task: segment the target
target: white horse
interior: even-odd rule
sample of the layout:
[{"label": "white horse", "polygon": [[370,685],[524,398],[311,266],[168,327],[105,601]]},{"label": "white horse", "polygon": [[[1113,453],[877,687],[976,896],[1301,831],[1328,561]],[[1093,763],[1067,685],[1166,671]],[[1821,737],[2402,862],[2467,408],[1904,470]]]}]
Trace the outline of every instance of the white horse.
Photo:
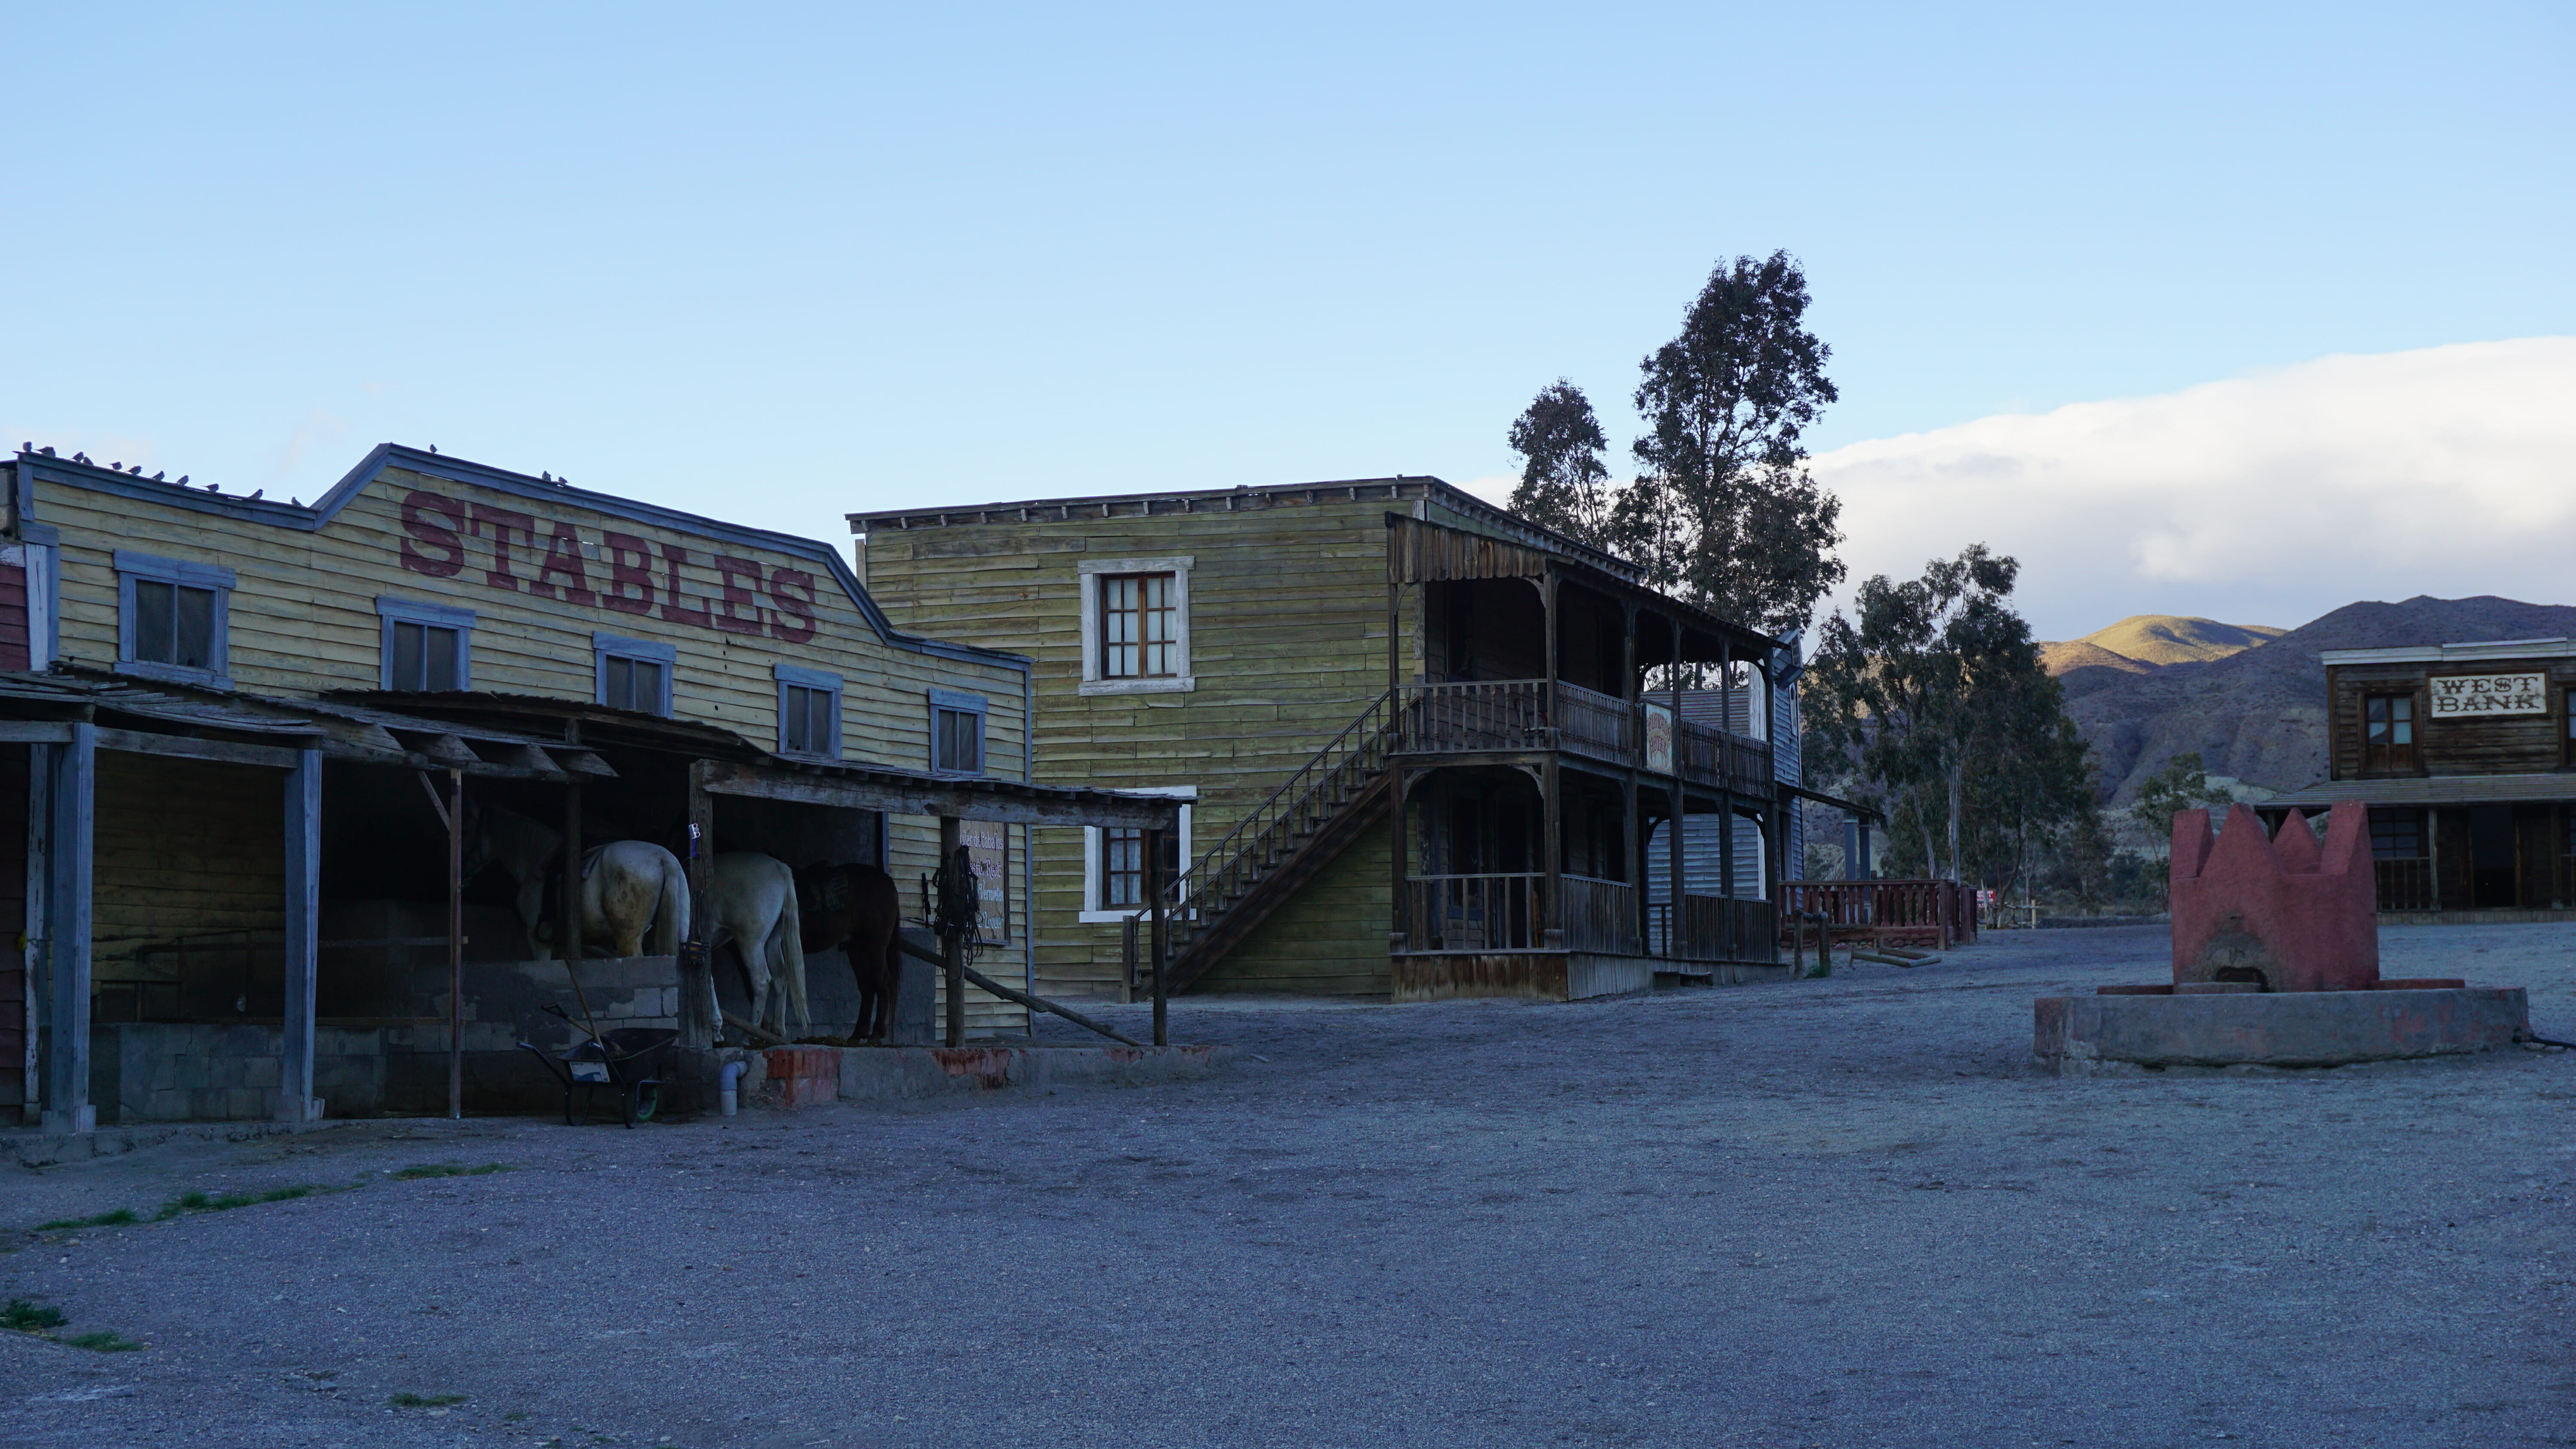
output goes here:
[{"label": "white horse", "polygon": [[[714,857],[706,906],[709,950],[730,939],[741,961],[751,1002],[750,1021],[769,1030],[772,980],[786,987],[778,1009],[778,1035],[791,1040],[806,1033],[810,1026],[801,926],[793,875],[788,866],[771,856],[753,852],[726,852]],[[792,1013],[794,1030],[787,1030],[787,1019]]]},{"label": "white horse", "polygon": [[[675,954],[690,930],[690,902],[685,871],[670,851],[646,841],[626,840],[600,845],[585,855],[581,870],[580,929],[584,944],[606,941],[615,957],[644,955],[646,930],[659,924],[656,954]],[[543,910],[545,886],[560,857],[563,835],[539,822],[501,807],[482,807],[469,818],[465,873],[469,879],[487,866],[497,866],[515,880],[517,909],[538,959],[551,959],[555,926]]]}]

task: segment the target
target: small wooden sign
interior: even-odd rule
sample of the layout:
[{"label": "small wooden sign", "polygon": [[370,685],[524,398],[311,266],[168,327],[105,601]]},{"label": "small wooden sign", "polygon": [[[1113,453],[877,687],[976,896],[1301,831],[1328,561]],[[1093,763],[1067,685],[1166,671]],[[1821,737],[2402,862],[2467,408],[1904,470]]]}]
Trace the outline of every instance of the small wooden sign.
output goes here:
[{"label": "small wooden sign", "polygon": [[2432,718],[2439,720],[2479,717],[2543,714],[2549,713],[2547,681],[2545,673],[2528,673],[2481,676],[2434,676],[2428,680]]},{"label": "small wooden sign", "polygon": [[1675,716],[1668,706],[1647,702],[1644,708],[1646,769],[1652,772],[1669,774],[1674,772]]}]

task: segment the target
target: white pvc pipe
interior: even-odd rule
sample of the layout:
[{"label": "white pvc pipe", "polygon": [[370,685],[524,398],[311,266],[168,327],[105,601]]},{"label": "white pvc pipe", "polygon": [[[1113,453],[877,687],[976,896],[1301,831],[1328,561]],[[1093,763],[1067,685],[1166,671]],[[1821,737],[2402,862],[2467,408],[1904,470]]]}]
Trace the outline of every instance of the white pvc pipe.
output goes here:
[{"label": "white pvc pipe", "polygon": [[720,1070],[720,1111],[722,1116],[731,1117],[737,1114],[739,1095],[738,1083],[747,1069],[746,1061],[737,1060],[726,1063]]}]

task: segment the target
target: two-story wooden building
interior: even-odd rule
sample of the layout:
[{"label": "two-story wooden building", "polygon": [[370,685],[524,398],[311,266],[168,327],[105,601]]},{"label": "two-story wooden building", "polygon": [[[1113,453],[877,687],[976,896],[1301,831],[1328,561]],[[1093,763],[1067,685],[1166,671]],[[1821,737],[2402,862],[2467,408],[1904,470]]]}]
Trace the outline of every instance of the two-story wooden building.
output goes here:
[{"label": "two-story wooden building", "polygon": [[[1168,804],[1030,784],[1029,661],[895,628],[832,546],[388,444],[313,504],[234,494],[38,449],[16,453],[0,484],[0,819],[0,910],[23,913],[25,949],[0,958],[0,1104],[73,1132],[109,1118],[232,1117],[438,1109],[535,1070],[510,1050],[534,1008],[478,994],[466,964],[529,960],[512,881],[460,878],[470,821],[512,811],[579,845],[632,837],[663,844],[685,859],[698,896],[716,851],[757,850],[786,862],[879,861],[911,890],[951,832],[972,852],[989,951],[1031,972],[1028,828],[1046,822],[1158,831],[1174,813]],[[706,979],[682,980],[668,940],[657,963],[583,963],[586,995],[620,1025],[665,1023],[700,1045],[719,1035]],[[1021,1028],[1021,1007],[961,992],[980,1032]],[[582,850],[556,850],[558,908],[578,895]]]},{"label": "two-story wooden building", "polygon": [[2276,825],[2292,808],[2314,814],[2342,800],[2369,804],[2381,913],[2402,915],[2462,914],[2469,919],[2530,919],[2536,913],[2576,911],[2576,640],[2535,640],[2323,651],[2329,720],[2329,778],[2257,807]]},{"label": "two-story wooden building", "polygon": [[[1429,997],[1486,994],[1580,997],[1645,988],[1657,974],[1736,980],[1779,974],[1770,901],[1781,872],[1785,787],[1775,779],[1772,677],[1791,656],[1778,641],[1649,589],[1627,562],[1545,530],[1434,478],[1398,477],[1289,486],[1025,501],[851,516],[870,588],[900,625],[1032,658],[1039,779],[1174,796],[1186,810],[1167,862],[1174,981],[1207,989]],[[1050,990],[1127,991],[1125,928],[1144,905],[1148,871],[1132,831],[1039,831],[1037,841],[1038,978]]]}]

